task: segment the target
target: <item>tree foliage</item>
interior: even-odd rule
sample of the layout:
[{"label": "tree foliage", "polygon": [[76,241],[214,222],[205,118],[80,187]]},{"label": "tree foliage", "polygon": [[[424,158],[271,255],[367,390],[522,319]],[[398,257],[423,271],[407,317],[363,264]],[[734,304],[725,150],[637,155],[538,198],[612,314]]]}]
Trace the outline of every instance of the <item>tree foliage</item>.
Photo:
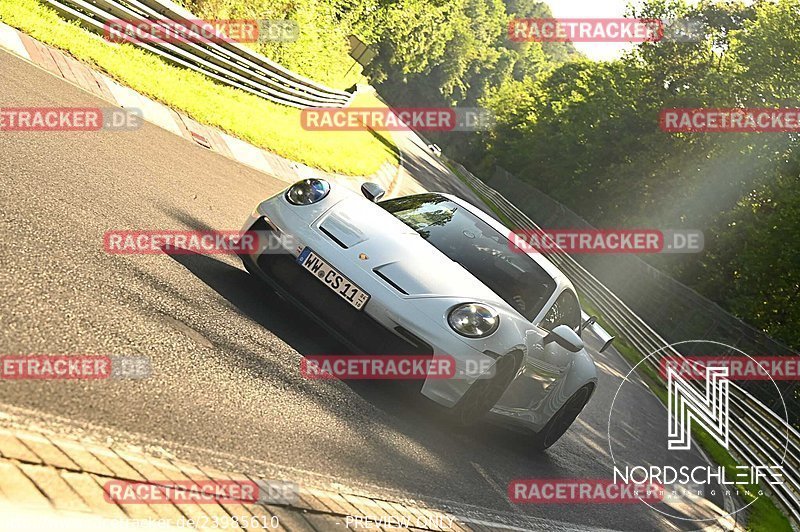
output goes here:
[{"label": "tree foliage", "polygon": [[499,0],[453,0],[421,2],[417,0],[399,0],[384,7],[381,31],[372,36],[379,55],[366,72],[384,97],[397,105],[450,105],[473,106],[490,91],[510,79],[519,80],[537,77],[554,64],[579,56],[570,43],[518,43],[508,39],[509,22],[516,17],[552,16],[546,3],[527,0],[503,2]]},{"label": "tree foliage", "polygon": [[800,107],[800,4],[795,0],[687,4],[653,0],[630,12],[631,16],[666,19],[685,17],[702,22],[703,36],[695,42],[644,43],[614,62],[571,61],[559,65],[537,79],[506,79],[480,101],[496,112],[498,126],[481,140],[485,151],[460,154],[485,167],[499,164],[572,208],[598,226],[696,228],[706,231],[706,251],[699,255],[664,255],[648,259],[742,318],[800,349],[800,250],[800,159],[797,133],[667,133],[659,130],[659,112],[666,107]]},{"label": "tree foliage", "polygon": [[207,18],[290,18],[299,22],[302,35],[296,43],[261,43],[256,48],[280,63],[310,77],[335,86],[351,85],[361,73],[348,56],[347,36],[355,33],[378,54],[364,72],[386,100],[397,106],[482,106],[493,110],[498,123],[491,132],[430,135],[452,155],[477,167],[501,166],[527,180],[602,228],[618,226],[704,229],[707,249],[701,255],[660,255],[647,258],[746,320],[800,349],[800,259],[798,252],[800,225],[798,134],[664,133],[657,124],[661,109],[673,107],[800,107],[800,0],[713,1],[645,0],[629,9],[629,17],[698,20],[703,34],[691,43],[671,40],[640,44],[617,61],[590,62],[569,43],[512,42],[507,35],[509,21],[516,17],[551,17],[547,3],[531,0],[182,0],[194,13]]}]

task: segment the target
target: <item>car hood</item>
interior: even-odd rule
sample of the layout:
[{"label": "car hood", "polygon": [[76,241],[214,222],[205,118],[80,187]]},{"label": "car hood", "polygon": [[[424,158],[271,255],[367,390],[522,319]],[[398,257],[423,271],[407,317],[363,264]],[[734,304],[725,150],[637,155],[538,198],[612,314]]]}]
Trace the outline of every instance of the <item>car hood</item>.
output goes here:
[{"label": "car hood", "polygon": [[359,267],[376,275],[403,295],[414,297],[458,297],[467,300],[483,301],[501,305],[506,305],[495,293],[459,264],[453,261],[408,226],[377,205],[370,203],[366,206],[361,198],[348,198],[338,203],[319,220],[318,225],[322,231],[357,258]]}]

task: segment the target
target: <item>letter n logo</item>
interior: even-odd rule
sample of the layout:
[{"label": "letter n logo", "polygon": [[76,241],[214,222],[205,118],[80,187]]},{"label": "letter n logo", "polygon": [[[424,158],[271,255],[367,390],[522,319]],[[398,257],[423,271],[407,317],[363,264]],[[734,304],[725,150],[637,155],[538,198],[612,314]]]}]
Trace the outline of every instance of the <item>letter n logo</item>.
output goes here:
[{"label": "letter n logo", "polygon": [[705,368],[706,381],[705,396],[689,383],[671,367],[667,367],[668,401],[668,450],[687,450],[691,448],[691,427],[693,421],[698,423],[709,432],[714,439],[727,450],[729,446],[729,392],[728,367],[716,367],[710,366]]}]

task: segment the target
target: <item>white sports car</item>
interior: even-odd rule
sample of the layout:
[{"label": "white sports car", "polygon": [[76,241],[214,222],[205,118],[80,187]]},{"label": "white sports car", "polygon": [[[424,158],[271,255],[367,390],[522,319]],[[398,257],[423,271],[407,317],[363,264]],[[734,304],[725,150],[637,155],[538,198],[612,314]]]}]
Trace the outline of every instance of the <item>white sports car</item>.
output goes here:
[{"label": "white sports car", "polygon": [[537,433],[533,445],[541,449],[551,446],[569,427],[591,397],[597,382],[595,363],[584,348],[581,333],[587,326],[604,335],[592,318],[584,322],[574,287],[561,271],[540,254],[523,252],[510,242],[511,231],[475,206],[448,194],[426,193],[377,202],[385,193],[377,184],[365,183],[361,188],[363,195],[319,179],[307,179],[260,203],[244,225],[243,232],[266,232],[280,237],[283,246],[240,255],[245,267],[305,311],[356,353],[376,354],[450,355],[456,360],[457,378],[425,380],[420,392],[451,411],[459,422],[468,424],[489,415],[499,421]]}]

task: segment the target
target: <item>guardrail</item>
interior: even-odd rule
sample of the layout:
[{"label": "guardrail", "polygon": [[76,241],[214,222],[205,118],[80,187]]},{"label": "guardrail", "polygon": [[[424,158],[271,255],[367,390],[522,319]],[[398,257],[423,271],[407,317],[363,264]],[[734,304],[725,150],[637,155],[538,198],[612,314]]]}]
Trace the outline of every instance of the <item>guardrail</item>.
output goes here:
[{"label": "guardrail", "polygon": [[[730,449],[735,457],[747,465],[783,465],[784,484],[771,486],[771,491],[796,523],[800,520],[800,434],[778,414],[731,380],[730,392],[737,400],[730,402]],[[603,318],[624,335],[627,340],[641,353],[645,356],[658,351],[658,355],[647,358],[645,362],[658,371],[660,356],[683,357],[622,301],[587,270],[565,252],[556,252],[548,255],[549,259],[568,275],[575,285],[596,307],[603,314]],[[450,161],[468,181],[471,186],[517,228],[540,230],[539,226],[503,196],[476,177],[460,164]]]},{"label": "guardrail", "polygon": [[124,21],[133,24],[145,21],[149,24],[171,30],[180,29],[189,38],[173,42],[160,42],[136,41],[136,45],[170,62],[201,73],[219,82],[248,92],[275,103],[301,108],[312,107],[346,107],[354,95],[347,92],[326,87],[289,70],[250,49],[230,41],[222,34],[216,32],[216,38],[210,39],[195,32],[186,22],[198,19],[189,12],[168,0],[45,0],[63,16],[78,21],[86,28],[99,33],[106,33],[109,22]]}]

